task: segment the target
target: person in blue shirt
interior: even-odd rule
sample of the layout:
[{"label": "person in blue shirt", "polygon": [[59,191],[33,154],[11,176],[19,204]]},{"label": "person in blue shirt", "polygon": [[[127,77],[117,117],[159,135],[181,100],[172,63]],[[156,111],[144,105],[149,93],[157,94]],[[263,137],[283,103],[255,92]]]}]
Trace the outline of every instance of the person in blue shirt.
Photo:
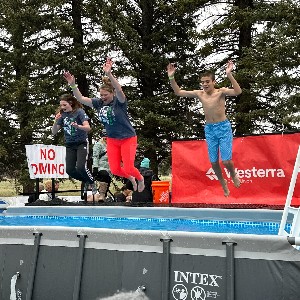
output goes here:
[{"label": "person in blue shirt", "polygon": [[96,194],[97,190],[93,177],[87,166],[88,151],[89,147],[88,142],[88,133],[91,129],[88,120],[89,119],[82,107],[75,97],[69,94],[65,94],[60,97],[60,111],[55,116],[55,120],[52,129],[53,136],[63,127],[66,150],[66,173],[73,178],[83,182],[85,192],[91,187],[93,194]]},{"label": "person in blue shirt", "polygon": [[106,130],[107,134],[107,152],[108,160],[111,172],[115,175],[129,179],[133,185],[133,190],[137,190],[141,193],[144,189],[144,178],[134,164],[137,146],[137,138],[136,133],[129,119],[127,108],[127,100],[121,86],[117,80],[112,74],[111,69],[113,64],[111,59],[107,58],[102,68],[106,75],[103,79],[103,84],[100,88],[100,98],[91,98],[83,96],[75,83],[75,77],[69,72],[64,72],[64,77],[72,89],[75,97],[81,103],[97,110],[99,118]]}]

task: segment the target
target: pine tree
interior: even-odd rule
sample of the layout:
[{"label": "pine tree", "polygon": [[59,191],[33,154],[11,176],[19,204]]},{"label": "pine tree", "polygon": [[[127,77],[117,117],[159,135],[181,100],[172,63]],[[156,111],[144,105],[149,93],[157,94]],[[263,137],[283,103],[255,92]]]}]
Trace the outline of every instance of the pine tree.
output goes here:
[{"label": "pine tree", "polygon": [[228,58],[234,59],[237,63],[237,72],[236,77],[244,91],[239,98],[228,100],[229,116],[233,122],[237,135],[270,132],[277,132],[285,128],[289,130],[299,130],[299,116],[297,112],[299,108],[299,92],[299,78],[298,74],[299,64],[299,43],[296,37],[299,33],[299,7],[294,0],[281,1],[237,0],[235,1],[227,1],[226,13],[221,14],[216,22],[202,32],[202,38],[207,41],[200,51],[200,54],[215,58],[209,67],[216,69],[218,74]]},{"label": "pine tree", "polygon": [[[107,54],[112,55],[116,62],[115,73],[121,78],[128,79],[124,88],[128,98],[130,111],[139,140],[139,156],[148,156],[152,162],[151,166],[157,171],[158,164],[169,158],[171,142],[176,139],[181,138],[203,136],[199,131],[200,124],[203,123],[203,118],[196,110],[196,99],[180,99],[171,92],[166,72],[166,66],[170,61],[178,63],[178,80],[179,84],[190,86],[192,82],[197,84],[197,71],[200,57],[195,54],[198,43],[198,35],[196,29],[196,21],[194,14],[205,1],[149,1],[145,0],[137,1],[97,1],[90,2],[89,13],[94,22],[99,23],[108,43],[113,49]],[[184,74],[189,77],[184,79]]]},{"label": "pine tree", "polygon": [[[9,124],[4,133],[4,142],[1,148],[0,154],[5,164],[0,165],[3,174],[14,174],[23,188],[23,192],[32,192],[34,182],[29,180],[25,150],[25,145],[37,143],[56,143],[61,139],[54,139],[51,135],[54,113],[59,104],[58,98],[61,93],[70,92],[62,77],[63,70],[70,70],[76,74],[84,74],[78,77],[78,83],[84,92],[88,93],[86,74],[94,75],[92,63],[100,48],[101,40],[91,36],[94,31],[94,24],[90,23],[84,24],[82,1],[75,1],[71,3],[61,0],[41,1],[1,1],[0,6],[1,13],[0,20],[1,35],[0,62],[0,71],[2,75],[0,100],[3,119],[2,123]],[[91,76],[93,82],[95,77]]]}]

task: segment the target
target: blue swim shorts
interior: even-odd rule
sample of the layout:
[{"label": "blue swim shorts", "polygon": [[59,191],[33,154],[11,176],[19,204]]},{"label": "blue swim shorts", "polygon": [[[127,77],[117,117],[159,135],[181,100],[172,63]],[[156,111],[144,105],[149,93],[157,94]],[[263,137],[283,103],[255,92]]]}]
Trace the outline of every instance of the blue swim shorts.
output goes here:
[{"label": "blue swim shorts", "polygon": [[221,122],[215,123],[210,123],[206,124],[204,128],[206,141],[207,142],[209,158],[211,163],[217,162],[219,157],[219,150],[220,152],[222,161],[227,160],[232,160],[232,148],[233,136],[230,121],[226,120]]}]

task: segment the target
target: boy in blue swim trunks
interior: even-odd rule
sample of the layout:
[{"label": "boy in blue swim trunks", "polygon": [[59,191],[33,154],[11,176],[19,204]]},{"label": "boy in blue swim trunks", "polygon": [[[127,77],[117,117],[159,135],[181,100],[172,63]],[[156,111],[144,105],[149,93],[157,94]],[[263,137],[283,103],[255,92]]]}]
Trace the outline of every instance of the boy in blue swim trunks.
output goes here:
[{"label": "boy in blue swim trunks", "polygon": [[238,96],[242,91],[239,85],[233,76],[232,71],[234,66],[232,61],[228,61],[226,70],[226,74],[232,84],[232,88],[227,88],[223,87],[218,89],[215,88],[215,75],[211,72],[203,73],[199,79],[203,90],[197,90],[187,91],[180,88],[176,82],[174,76],[176,69],[175,64],[171,63],[167,66],[167,71],[171,86],[177,96],[193,98],[198,98],[202,104],[206,121],[205,130],[205,135],[208,148],[209,158],[213,169],[221,184],[224,191],[224,196],[228,197],[230,193],[228,188],[227,181],[223,176],[219,161],[219,150],[220,152],[222,161],[224,165],[229,171],[235,187],[239,188],[241,183],[235,171],[232,159],[232,144],[233,136],[230,122],[227,119],[225,112],[225,96]]}]

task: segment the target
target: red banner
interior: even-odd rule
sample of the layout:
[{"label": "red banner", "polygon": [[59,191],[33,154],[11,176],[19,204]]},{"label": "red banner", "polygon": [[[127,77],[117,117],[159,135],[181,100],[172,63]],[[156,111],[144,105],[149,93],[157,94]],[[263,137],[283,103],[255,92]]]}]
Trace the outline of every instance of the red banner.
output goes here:
[{"label": "red banner", "polygon": [[[223,190],[212,169],[209,161],[206,143],[204,140],[182,141],[177,141],[172,143],[172,203],[196,203],[219,204],[253,204],[284,205],[285,203],[288,190],[300,142],[300,133],[293,134],[284,134],[253,136],[234,138],[233,143],[233,160],[236,171],[242,183],[240,188],[235,188],[229,174],[228,170],[220,163],[223,173],[224,178],[228,180],[228,186],[230,190],[230,196],[226,198],[223,194]],[[300,205],[300,175],[299,173],[294,193],[292,205]]]}]

